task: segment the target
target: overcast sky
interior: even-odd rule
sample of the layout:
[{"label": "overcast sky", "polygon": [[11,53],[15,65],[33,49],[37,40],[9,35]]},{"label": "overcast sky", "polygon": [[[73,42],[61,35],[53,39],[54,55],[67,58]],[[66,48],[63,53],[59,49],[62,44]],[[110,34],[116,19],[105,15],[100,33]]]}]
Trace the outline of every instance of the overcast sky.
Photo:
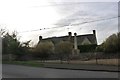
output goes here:
[{"label": "overcast sky", "polygon": [[[1,0],[0,3],[0,28],[5,28],[9,30],[9,32],[16,31],[18,32],[18,36],[21,36],[20,40],[22,41],[33,40],[31,41],[35,43],[34,44],[38,42],[38,38],[40,35],[44,38],[56,36],[63,36],[67,35],[70,30],[72,33],[77,32],[78,35],[87,34],[91,34],[93,29],[95,29],[97,34],[97,38],[98,44],[102,43],[108,36],[114,33],[117,33],[118,31],[118,17],[117,19],[118,13],[118,4],[117,2],[118,0],[108,0],[103,0],[107,2],[103,2],[102,0],[91,0],[93,2],[90,2],[90,0],[71,0],[72,1],[66,0],[56,0],[52,1],[48,0]],[[55,27],[60,27],[58,28],[53,28]],[[39,31],[34,31],[34,30],[38,30]],[[23,32],[26,31],[28,32]]]}]

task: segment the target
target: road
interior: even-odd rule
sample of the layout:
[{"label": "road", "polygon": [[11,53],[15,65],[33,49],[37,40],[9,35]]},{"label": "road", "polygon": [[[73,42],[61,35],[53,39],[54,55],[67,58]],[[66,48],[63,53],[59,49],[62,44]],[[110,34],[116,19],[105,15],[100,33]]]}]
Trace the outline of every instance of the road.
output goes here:
[{"label": "road", "polygon": [[26,66],[14,65],[3,64],[2,69],[3,67],[2,71],[3,69],[2,76],[4,78],[118,78],[118,73],[116,72],[110,72],[90,71],[77,70],[73,70],[57,69],[46,68],[30,67]]}]

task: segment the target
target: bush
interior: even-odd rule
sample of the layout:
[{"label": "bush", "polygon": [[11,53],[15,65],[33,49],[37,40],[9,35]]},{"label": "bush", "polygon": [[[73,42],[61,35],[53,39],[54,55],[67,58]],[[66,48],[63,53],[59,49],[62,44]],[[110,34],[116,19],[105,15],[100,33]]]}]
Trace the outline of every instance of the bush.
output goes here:
[{"label": "bush", "polygon": [[42,60],[43,60],[47,59],[50,55],[51,54],[53,53],[54,49],[54,44],[51,42],[43,42],[39,43],[36,47],[33,52],[34,54],[32,55],[34,55]]},{"label": "bush", "polygon": [[55,50],[56,54],[57,54],[61,61],[65,59],[67,60],[71,59],[70,58],[71,53],[72,55],[73,45],[71,42],[67,41],[63,41],[59,42],[57,45],[56,43]]},{"label": "bush", "polygon": [[98,45],[94,44],[92,45],[82,45],[78,46],[78,50],[79,48],[81,53],[86,52],[94,52],[97,46]]}]

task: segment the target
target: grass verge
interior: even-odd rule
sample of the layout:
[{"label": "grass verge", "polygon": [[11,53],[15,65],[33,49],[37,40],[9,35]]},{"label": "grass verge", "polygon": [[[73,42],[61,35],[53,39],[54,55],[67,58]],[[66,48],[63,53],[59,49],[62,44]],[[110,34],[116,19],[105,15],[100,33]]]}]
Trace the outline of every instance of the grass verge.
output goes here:
[{"label": "grass verge", "polygon": [[[40,61],[4,61],[1,63],[5,64],[9,64],[22,65],[36,67],[44,67],[46,63],[47,64],[60,64],[63,65],[63,64],[67,65],[69,63],[67,61],[63,61],[63,63],[61,64],[60,61],[53,60],[51,61],[42,62]],[[72,61],[70,61],[70,64],[74,65],[78,64],[76,65],[87,65],[85,64],[90,65],[101,65],[112,66],[118,66],[119,65],[118,62],[119,59],[98,59],[97,64],[96,63],[96,61],[95,60],[83,61],[78,60]]]},{"label": "grass verge", "polygon": [[43,67],[45,65],[43,63],[32,61],[3,61],[2,64],[9,64],[22,65],[26,66],[39,67]]}]

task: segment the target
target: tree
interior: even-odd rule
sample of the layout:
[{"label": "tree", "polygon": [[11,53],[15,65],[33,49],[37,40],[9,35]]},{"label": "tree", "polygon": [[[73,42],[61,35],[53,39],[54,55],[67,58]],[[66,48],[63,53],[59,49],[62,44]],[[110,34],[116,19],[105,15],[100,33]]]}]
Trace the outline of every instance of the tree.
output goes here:
[{"label": "tree", "polygon": [[3,45],[2,43],[3,49],[2,47],[3,51],[2,49],[3,53],[2,51],[3,55],[5,54],[9,55],[8,54],[16,55],[18,57],[15,59],[20,60],[20,58],[28,53],[28,50],[29,46],[28,46],[30,42],[31,41],[25,42],[28,43],[23,46],[24,43],[21,43],[18,39],[17,34],[18,33],[14,32],[10,35],[7,31],[6,34],[5,33],[2,37],[2,41]]},{"label": "tree", "polygon": [[8,32],[7,35],[6,33],[3,37],[3,41],[2,39],[3,43],[3,54],[17,54],[18,52],[18,48],[20,44],[21,43],[17,40],[17,36],[14,32],[11,36]]},{"label": "tree", "polygon": [[108,53],[117,52],[118,50],[118,36],[115,34],[113,34],[107,38],[104,44],[104,51]]},{"label": "tree", "polygon": [[0,29],[0,37],[3,37],[4,33],[5,35],[6,30],[4,29]]},{"label": "tree", "polygon": [[40,42],[36,47],[34,50],[34,55],[35,55],[41,59],[41,60],[45,61],[49,56],[50,55],[53,53],[54,49],[54,44],[51,42]]},{"label": "tree", "polygon": [[103,42],[103,43],[97,46],[95,50],[97,52],[103,52],[104,50],[104,43],[106,42]]},{"label": "tree", "polygon": [[15,54],[17,55],[17,59],[20,60],[29,60],[25,58],[27,57],[24,56],[29,56],[30,58],[31,54],[30,47],[29,47],[31,40],[21,43],[20,44],[18,48],[19,53]]},{"label": "tree", "polygon": [[101,45],[97,46],[96,51],[100,52],[99,51],[101,52],[110,53],[115,53],[119,52],[120,44],[120,31],[119,33],[110,35]]},{"label": "tree", "polygon": [[67,41],[63,41],[59,42],[57,45],[56,43],[55,50],[55,51],[58,55],[61,61],[62,64],[63,59],[67,58],[67,62],[68,61],[70,60],[70,56],[72,53],[73,48],[73,44],[71,42]]}]

